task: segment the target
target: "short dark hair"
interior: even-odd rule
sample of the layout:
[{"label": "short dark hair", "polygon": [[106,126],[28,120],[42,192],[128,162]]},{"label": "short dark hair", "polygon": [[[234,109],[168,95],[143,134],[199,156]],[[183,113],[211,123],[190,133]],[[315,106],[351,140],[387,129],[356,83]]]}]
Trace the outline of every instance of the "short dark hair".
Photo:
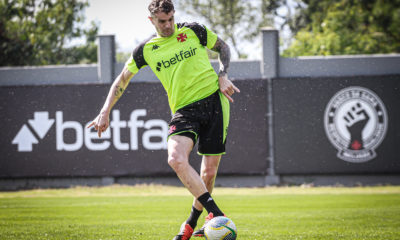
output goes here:
[{"label": "short dark hair", "polygon": [[172,0],[152,0],[150,4],[149,5],[148,10],[149,10],[151,15],[153,15],[160,12],[163,12],[167,14],[172,11],[174,11],[174,6],[172,2]]}]

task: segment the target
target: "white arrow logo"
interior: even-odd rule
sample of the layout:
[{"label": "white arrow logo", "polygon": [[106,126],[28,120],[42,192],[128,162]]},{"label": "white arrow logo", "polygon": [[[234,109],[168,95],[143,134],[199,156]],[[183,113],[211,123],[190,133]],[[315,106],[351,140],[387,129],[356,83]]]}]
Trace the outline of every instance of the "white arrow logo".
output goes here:
[{"label": "white arrow logo", "polygon": [[28,127],[24,124],[23,126],[12,141],[12,144],[18,144],[18,151],[23,152],[28,152],[32,151],[32,145],[38,143],[38,141],[34,135],[31,132]]},{"label": "white arrow logo", "polygon": [[53,124],[54,123],[54,119],[49,119],[49,113],[47,112],[35,112],[34,115],[34,119],[32,120],[28,120],[29,123],[41,139],[44,137]]}]

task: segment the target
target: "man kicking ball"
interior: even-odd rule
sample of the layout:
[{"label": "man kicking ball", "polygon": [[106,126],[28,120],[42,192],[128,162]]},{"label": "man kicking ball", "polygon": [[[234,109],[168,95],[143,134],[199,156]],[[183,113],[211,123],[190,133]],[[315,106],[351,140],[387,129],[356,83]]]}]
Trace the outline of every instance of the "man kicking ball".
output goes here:
[{"label": "man kicking ball", "polygon": [[[174,23],[174,6],[171,0],[152,0],[149,6],[150,15],[149,19],[155,27],[157,33],[137,47],[121,72],[112,85],[100,114],[93,121],[89,127],[93,126],[98,132],[99,138],[109,125],[109,114],[112,108],[122,95],[131,79],[142,67],[149,66],[161,82],[167,93],[170,107],[173,115],[169,124],[168,147],[168,163],[176,173],[181,181],[194,197],[194,200],[190,215],[182,225],[179,233],[173,239],[178,240],[187,240],[193,236],[204,236],[204,227],[193,233],[204,206],[208,213],[206,221],[218,216],[224,215],[211,196],[221,156],[225,151],[225,146],[229,117],[229,101],[233,102],[232,94],[241,91],[227,78],[227,71],[230,61],[230,47],[214,33],[204,26],[196,23]],[[189,163],[189,155],[198,140],[198,154],[202,155],[200,176]],[[220,70],[218,74],[213,69],[208,58],[207,48],[219,53]]]}]

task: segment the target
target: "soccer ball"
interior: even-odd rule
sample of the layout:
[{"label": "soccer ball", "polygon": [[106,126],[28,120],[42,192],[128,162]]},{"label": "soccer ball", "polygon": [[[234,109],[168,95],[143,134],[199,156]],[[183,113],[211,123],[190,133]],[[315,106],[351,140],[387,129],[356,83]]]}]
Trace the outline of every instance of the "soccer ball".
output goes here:
[{"label": "soccer ball", "polygon": [[226,217],[220,216],[219,217],[215,217],[208,222],[205,227],[204,231],[205,239],[208,240],[235,240],[237,237],[237,230],[235,225],[232,220]]}]

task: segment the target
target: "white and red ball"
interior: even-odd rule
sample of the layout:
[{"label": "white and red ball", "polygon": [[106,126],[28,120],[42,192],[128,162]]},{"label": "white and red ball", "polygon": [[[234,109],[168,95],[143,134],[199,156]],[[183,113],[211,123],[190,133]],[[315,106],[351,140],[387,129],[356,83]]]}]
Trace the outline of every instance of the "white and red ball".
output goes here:
[{"label": "white and red ball", "polygon": [[223,216],[218,216],[220,217],[215,217],[208,222],[205,227],[204,231],[206,240],[235,240],[237,237],[237,230],[235,225],[233,221],[232,220],[228,218]]}]

